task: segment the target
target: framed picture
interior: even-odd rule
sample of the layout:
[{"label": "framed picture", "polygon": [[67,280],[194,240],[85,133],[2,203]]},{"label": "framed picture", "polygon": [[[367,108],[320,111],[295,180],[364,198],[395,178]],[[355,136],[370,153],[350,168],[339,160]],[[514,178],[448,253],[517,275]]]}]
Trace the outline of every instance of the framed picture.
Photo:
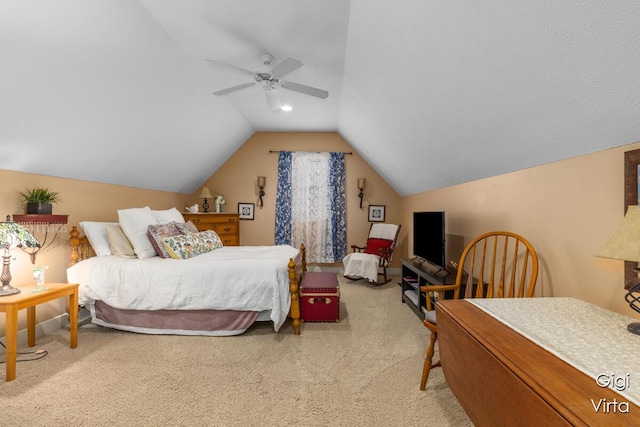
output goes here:
[{"label": "framed picture", "polygon": [[371,222],[384,222],[385,220],[385,206],[383,205],[369,205],[368,214],[368,221]]},{"label": "framed picture", "polygon": [[253,203],[238,203],[238,207],[239,219],[244,220],[254,220],[254,214],[255,204]]},{"label": "framed picture", "polygon": [[[640,182],[640,149],[624,152],[625,178],[625,188],[624,215],[629,205],[640,205],[640,194],[639,190]],[[625,289],[629,289],[633,286],[638,283],[638,273],[633,270],[638,266],[638,262],[624,261],[624,267]]]}]

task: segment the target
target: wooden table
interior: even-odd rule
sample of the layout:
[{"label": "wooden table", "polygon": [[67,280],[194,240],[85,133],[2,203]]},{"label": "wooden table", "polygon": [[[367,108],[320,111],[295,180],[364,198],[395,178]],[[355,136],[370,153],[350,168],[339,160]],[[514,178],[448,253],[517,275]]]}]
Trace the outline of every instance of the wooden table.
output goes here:
[{"label": "wooden table", "polygon": [[77,348],[78,310],[78,284],[60,283],[46,283],[47,290],[35,292],[35,284],[18,286],[22,293],[0,297],[0,312],[5,312],[6,321],[5,325],[6,347],[6,381],[15,380],[16,372],[17,341],[18,323],[18,311],[27,308],[28,347],[35,347],[36,305],[69,296],[68,306],[70,337],[70,348]]},{"label": "wooden table", "polygon": [[438,341],[443,373],[451,390],[476,426],[544,425],[549,426],[638,425],[640,407],[628,402],[629,413],[614,412],[614,407],[610,406],[608,412],[596,412],[591,399],[597,404],[601,398],[609,402],[620,402],[626,400],[610,389],[599,387],[594,380],[467,301],[463,300],[441,300],[436,305],[438,324]]}]

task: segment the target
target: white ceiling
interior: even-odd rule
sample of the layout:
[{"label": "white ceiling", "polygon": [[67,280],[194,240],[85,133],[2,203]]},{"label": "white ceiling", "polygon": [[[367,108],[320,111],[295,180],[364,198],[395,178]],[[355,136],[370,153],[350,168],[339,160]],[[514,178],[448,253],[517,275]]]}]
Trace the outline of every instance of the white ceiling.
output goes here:
[{"label": "white ceiling", "polygon": [[[192,193],[256,131],[337,131],[403,196],[640,141],[640,5],[635,1],[542,0],[537,2],[388,0],[56,0],[0,0],[0,168],[161,190]],[[260,59],[267,52],[278,62],[293,56],[305,65],[287,75],[285,79],[330,91],[325,101],[279,88],[279,97],[295,109],[291,112],[271,112],[259,84],[222,97],[211,92],[252,80],[249,76],[216,67],[205,59],[217,59],[253,71],[268,71]]]}]

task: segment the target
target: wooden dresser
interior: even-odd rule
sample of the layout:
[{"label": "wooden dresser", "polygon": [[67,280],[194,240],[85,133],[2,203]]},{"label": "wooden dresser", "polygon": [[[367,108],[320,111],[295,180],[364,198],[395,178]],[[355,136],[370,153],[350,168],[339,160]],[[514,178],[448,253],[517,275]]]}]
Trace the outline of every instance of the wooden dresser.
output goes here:
[{"label": "wooden dresser", "polygon": [[220,237],[224,246],[238,246],[240,241],[239,236],[239,213],[183,213],[185,221],[190,221],[197,227],[199,231],[210,230],[214,230]]}]

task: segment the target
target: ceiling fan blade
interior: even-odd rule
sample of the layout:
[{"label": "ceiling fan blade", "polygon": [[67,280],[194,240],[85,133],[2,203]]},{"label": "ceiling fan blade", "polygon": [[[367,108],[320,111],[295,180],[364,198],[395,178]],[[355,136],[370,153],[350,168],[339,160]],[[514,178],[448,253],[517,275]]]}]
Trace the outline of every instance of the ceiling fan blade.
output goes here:
[{"label": "ceiling fan blade", "polygon": [[205,61],[207,61],[217,66],[245,74],[250,76],[255,77],[256,73],[237,66],[219,60],[213,59],[208,59]]},{"label": "ceiling fan blade", "polygon": [[275,78],[280,78],[293,71],[303,66],[302,62],[296,59],[288,57],[273,68],[271,72],[272,76],[277,77]]},{"label": "ceiling fan blade", "polygon": [[286,89],[298,92],[308,95],[323,99],[327,98],[329,94],[327,91],[312,87],[297,83],[285,81],[281,81],[281,86]]},{"label": "ceiling fan blade", "polygon": [[250,82],[231,87],[217,91],[213,92],[213,94],[218,95],[225,95],[229,93],[233,92],[252,86],[256,84],[256,82]]}]

